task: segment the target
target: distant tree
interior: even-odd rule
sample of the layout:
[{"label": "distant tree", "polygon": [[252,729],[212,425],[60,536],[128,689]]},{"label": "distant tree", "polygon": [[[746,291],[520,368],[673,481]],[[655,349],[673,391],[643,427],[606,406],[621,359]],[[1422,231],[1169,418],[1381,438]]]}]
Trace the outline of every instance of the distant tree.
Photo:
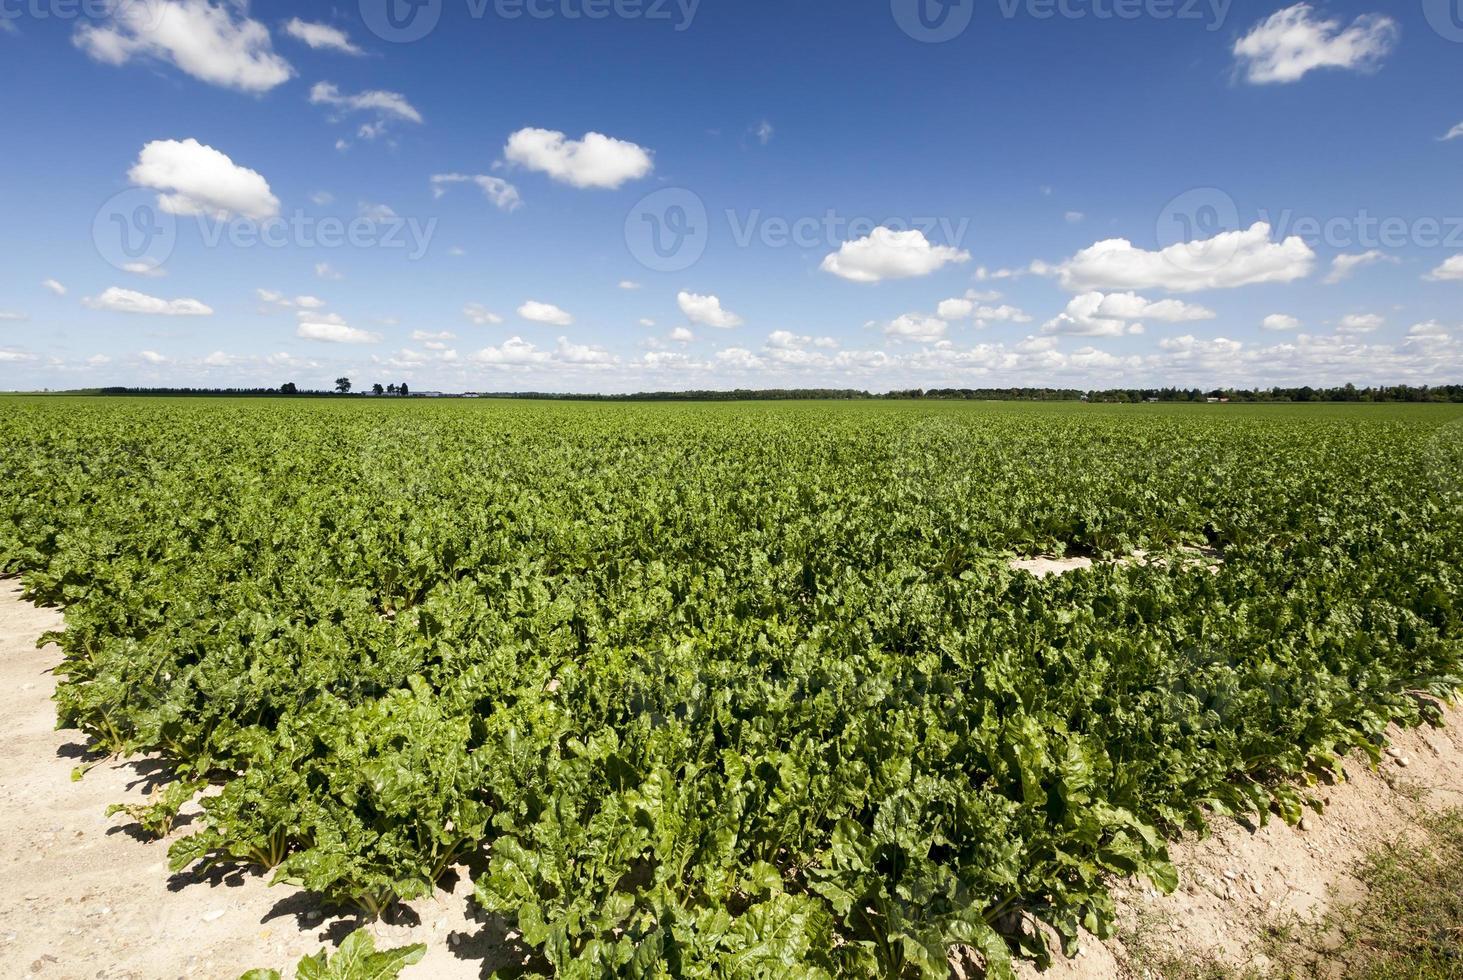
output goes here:
[{"label": "distant tree", "polygon": [[398,388],[396,384],[392,383],[387,386],[387,393],[391,395],[396,395],[398,392]]},{"label": "distant tree", "polygon": [[287,382],[282,384],[279,390],[281,395],[294,395],[298,393],[296,384],[292,382]]},{"label": "distant tree", "polygon": [[336,378],[335,386],[338,393],[347,394],[351,391],[352,383],[348,377]]},{"label": "distant tree", "polygon": [[384,394],[384,387],[379,383],[375,383],[373,386],[373,395],[380,396]]},{"label": "distant tree", "polygon": [[404,397],[410,394],[407,383],[401,383],[398,388],[399,394]]}]

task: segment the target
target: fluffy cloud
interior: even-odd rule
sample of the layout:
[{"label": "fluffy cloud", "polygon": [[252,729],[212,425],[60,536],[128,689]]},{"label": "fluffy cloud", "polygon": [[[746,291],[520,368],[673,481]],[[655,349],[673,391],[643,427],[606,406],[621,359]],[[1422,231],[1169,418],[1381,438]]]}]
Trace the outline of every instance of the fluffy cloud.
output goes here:
[{"label": "fluffy cloud", "polygon": [[296,336],[308,340],[339,344],[371,344],[380,342],[382,337],[378,334],[350,327],[337,316],[326,316],[303,320],[297,325]]},{"label": "fluffy cloud", "polygon": [[1355,271],[1364,267],[1383,262],[1397,263],[1401,260],[1374,249],[1358,254],[1339,254],[1333,258],[1330,272],[1323,281],[1327,284],[1335,284],[1350,278]]},{"label": "fluffy cloud", "polygon": [[1310,274],[1316,256],[1301,238],[1294,236],[1272,244],[1270,224],[1258,221],[1247,230],[1224,232],[1206,240],[1171,245],[1158,251],[1144,250],[1121,238],[1097,242],[1047,272],[1055,274],[1063,287],[1073,291],[1158,288],[1177,293],[1213,289],[1230,288],[1259,283],[1292,281]]},{"label": "fluffy cloud", "polygon": [[669,336],[670,340],[680,343],[688,343],[696,339],[694,334],[688,327],[676,327],[671,332]]},{"label": "fluffy cloud", "polygon": [[744,322],[740,316],[723,309],[719,298],[714,295],[703,295],[682,291],[677,298],[681,311],[695,324],[724,329],[736,328]]},{"label": "fluffy cloud", "polygon": [[[423,121],[421,114],[403,94],[382,90],[368,90],[353,94],[343,94],[334,83],[319,82],[312,87],[309,97],[310,104],[324,105],[337,110],[342,114],[355,113],[373,113],[376,117],[375,121],[362,124],[356,133],[360,139],[374,139],[382,135],[390,121],[402,121],[419,124]],[[338,140],[336,149],[344,149],[349,145]]]},{"label": "fluffy cloud", "polygon": [[310,295],[303,295],[292,298],[276,291],[259,288],[255,290],[256,298],[267,307],[272,307],[278,309],[293,309],[297,308],[303,311],[310,311],[323,309],[326,304],[324,300]]},{"label": "fluffy cloud", "polygon": [[601,348],[571,343],[567,338],[559,337],[554,350],[543,350],[515,335],[497,346],[486,347],[470,355],[469,359],[477,364],[505,368],[561,365],[579,368],[598,369],[614,365],[618,361],[613,355]]},{"label": "fluffy cloud", "polygon": [[1296,81],[1314,69],[1333,68],[1373,71],[1394,47],[1400,35],[1398,24],[1389,17],[1373,14],[1361,15],[1344,29],[1340,20],[1318,18],[1310,4],[1301,3],[1275,12],[1234,43],[1233,51],[1237,65],[1246,80],[1253,84],[1287,83]]},{"label": "fluffy cloud", "polygon": [[119,66],[135,58],[166,62],[205,82],[248,92],[264,92],[286,82],[293,74],[290,64],[273,52],[267,28],[246,16],[247,4],[235,2],[215,3],[205,0],[119,0],[108,4],[107,15],[95,23],[81,23],[73,37],[73,42],[95,60]]},{"label": "fluffy cloud", "polygon": [[284,25],[285,33],[314,49],[326,49],[359,56],[363,51],[350,40],[346,33],[337,28],[324,24],[303,21],[298,18],[293,18]]},{"label": "fluffy cloud", "polygon": [[503,179],[487,175],[472,175],[455,173],[433,175],[430,179],[434,198],[440,198],[445,194],[447,185],[468,182],[476,184],[493,204],[501,210],[511,212],[522,206],[522,200],[516,187]]},{"label": "fluffy cloud", "polygon": [[156,351],[150,350],[144,350],[139,352],[139,357],[149,364],[158,365],[169,363],[170,359],[166,356]]},{"label": "fluffy cloud", "polygon": [[941,318],[947,320],[957,320],[972,316],[976,306],[973,300],[961,298],[953,298],[942,301],[937,308],[937,315]]},{"label": "fluffy cloud", "polygon": [[995,306],[986,305],[978,300],[994,295],[999,298],[999,294],[980,293],[974,290],[969,290],[964,297],[948,299],[941,302],[937,308],[937,315],[946,321],[972,318],[977,326],[984,327],[994,322],[1031,323],[1032,317],[1019,308],[1006,304]]},{"label": "fluffy cloud", "polygon": [[1447,141],[1461,137],[1463,137],[1463,122],[1459,122],[1448,133],[1441,137],[1441,141]]},{"label": "fluffy cloud", "polygon": [[632,291],[641,289],[642,285],[636,281],[628,280],[623,280],[618,283],[618,288],[622,290]]},{"label": "fluffy cloud", "polygon": [[478,326],[498,325],[504,322],[501,316],[489,310],[480,303],[469,303],[463,307],[462,313],[469,321]]},{"label": "fluffy cloud", "polygon": [[808,335],[797,335],[785,330],[779,330],[771,333],[768,337],[767,344],[768,349],[789,350],[795,350],[813,347],[828,349],[834,349],[838,347],[838,343],[834,338],[825,336],[815,337]]},{"label": "fluffy cloud", "polygon": [[1181,338],[1165,341],[1158,354],[1144,358],[1144,377],[1158,383],[1211,387],[1215,386],[1328,385],[1352,382],[1359,384],[1440,383],[1454,380],[1463,364],[1463,345],[1442,335],[1415,336],[1398,345],[1370,344],[1346,335],[1299,335],[1268,347],[1247,347],[1234,341]]},{"label": "fluffy cloud", "polygon": [[1267,315],[1261,323],[1262,329],[1269,331],[1289,331],[1298,329],[1301,325],[1300,321],[1295,317],[1287,314],[1276,314]]},{"label": "fluffy cloud", "polygon": [[529,300],[520,306],[517,311],[518,315],[525,320],[547,325],[562,326],[569,326],[574,322],[572,315],[559,307],[552,304]]},{"label": "fluffy cloud", "polygon": [[169,300],[162,299],[131,290],[111,286],[98,296],[85,298],[82,303],[91,309],[114,312],[137,314],[171,316],[206,316],[214,313],[211,308],[195,299],[184,298]]},{"label": "fluffy cloud", "polygon": [[526,127],[510,135],[503,155],[508,162],[549,176],[556,181],[580,188],[596,188],[615,189],[627,182],[645,177],[654,170],[652,152],[633,143],[589,131],[581,140],[570,140],[561,132]]},{"label": "fluffy cloud", "polygon": [[1446,338],[1451,335],[1451,331],[1437,320],[1430,320],[1425,322],[1412,325],[1408,332],[1410,337],[1435,338]]},{"label": "fluffy cloud", "polygon": [[62,296],[66,295],[67,291],[66,287],[54,278],[49,278],[41,282],[41,286],[57,296]]},{"label": "fluffy cloud", "polygon": [[850,281],[862,283],[873,283],[885,280],[927,276],[952,263],[963,263],[970,259],[969,253],[952,247],[932,245],[920,230],[896,231],[886,227],[878,227],[865,238],[842,243],[840,250],[825,257],[821,266],[822,270]]},{"label": "fluffy cloud", "polygon": [[1338,332],[1345,333],[1368,333],[1378,330],[1385,324],[1385,320],[1382,316],[1375,314],[1353,314],[1344,316],[1338,325]]},{"label": "fluffy cloud", "polygon": [[158,204],[164,212],[179,215],[210,215],[222,221],[235,214],[261,221],[279,213],[279,203],[264,177],[256,171],[237,165],[225,154],[192,138],[183,141],[167,140],[149,142],[142,148],[137,162],[127,175],[135,185],[159,190]]},{"label": "fluffy cloud", "polygon": [[314,272],[317,278],[325,280],[339,280],[344,278],[343,274],[338,271],[328,262],[315,263]]},{"label": "fluffy cloud", "polygon": [[1043,326],[1044,333],[1086,336],[1120,336],[1144,332],[1140,320],[1148,319],[1174,323],[1213,319],[1217,315],[1207,308],[1172,299],[1151,301],[1131,292],[1105,294],[1095,290],[1072,298],[1064,312]]},{"label": "fluffy cloud", "polygon": [[900,316],[883,326],[883,333],[896,341],[908,341],[918,343],[934,343],[944,338],[948,330],[948,324],[940,318],[911,313]]},{"label": "fluffy cloud", "polygon": [[1424,278],[1431,281],[1450,281],[1463,280],[1463,254],[1458,254],[1449,258],[1428,273]]}]

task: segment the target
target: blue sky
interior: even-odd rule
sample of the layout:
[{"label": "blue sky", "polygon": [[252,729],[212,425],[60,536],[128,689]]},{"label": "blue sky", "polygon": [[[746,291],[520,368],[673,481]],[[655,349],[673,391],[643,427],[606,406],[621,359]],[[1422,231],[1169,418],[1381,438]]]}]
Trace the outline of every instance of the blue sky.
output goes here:
[{"label": "blue sky", "polygon": [[0,389],[62,388],[114,384],[327,386],[336,375],[435,390],[622,390],[800,385],[840,387],[1441,382],[1463,377],[1463,5],[1454,0],[1290,5],[1203,0],[876,0],[866,3],[619,0],[361,0],[333,5],[195,0],[0,0],[0,77],[9,92],[0,236]]}]

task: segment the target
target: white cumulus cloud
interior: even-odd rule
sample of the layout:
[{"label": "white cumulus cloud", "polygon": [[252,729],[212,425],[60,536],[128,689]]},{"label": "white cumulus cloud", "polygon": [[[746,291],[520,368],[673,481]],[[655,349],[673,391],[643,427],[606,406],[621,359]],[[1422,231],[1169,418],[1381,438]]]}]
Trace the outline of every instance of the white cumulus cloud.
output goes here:
[{"label": "white cumulus cloud", "polygon": [[207,215],[223,220],[235,214],[254,220],[261,220],[277,216],[280,202],[271,191],[268,182],[256,171],[237,165],[224,153],[191,138],[182,141],[162,140],[146,143],[127,176],[134,184],[159,191],[158,206],[165,212],[177,215]]},{"label": "white cumulus cloud", "polygon": [[654,169],[652,152],[634,143],[617,139],[590,131],[580,140],[571,140],[562,132],[526,127],[510,135],[503,156],[508,162],[549,176],[556,181],[580,188],[615,189],[627,182],[648,176]]},{"label": "white cumulus cloud", "polygon": [[1314,252],[1298,235],[1277,243],[1271,241],[1271,225],[1259,221],[1246,230],[1223,232],[1210,239],[1176,243],[1158,251],[1143,250],[1125,239],[1111,239],[1095,243],[1049,271],[1055,274],[1063,287],[1076,292],[1109,289],[1161,289],[1176,293],[1228,288],[1267,282],[1290,282],[1310,274],[1315,258]]},{"label": "white cumulus cloud", "polygon": [[347,326],[339,317],[332,316],[300,321],[295,334],[303,339],[321,342],[341,344],[371,344],[380,342],[382,337],[378,334]]},{"label": "white cumulus cloud", "polygon": [[91,309],[135,314],[173,316],[203,316],[212,315],[214,310],[196,299],[186,298],[167,300],[127,289],[111,286],[98,296],[85,298],[82,303]]},{"label": "white cumulus cloud", "polygon": [[885,280],[927,276],[952,263],[962,263],[971,259],[968,252],[948,246],[936,246],[928,241],[922,231],[915,229],[897,231],[887,227],[876,228],[865,238],[844,242],[838,251],[825,257],[821,266],[822,270],[853,282],[873,283]]},{"label": "white cumulus cloud", "polygon": [[948,324],[941,318],[912,313],[901,316],[884,325],[883,330],[885,335],[897,341],[908,341],[920,343],[934,343],[944,338],[948,330]]},{"label": "white cumulus cloud", "polygon": [[1428,273],[1424,278],[1433,281],[1450,281],[1463,280],[1463,252],[1449,258]]},{"label": "white cumulus cloud", "polygon": [[573,324],[573,318],[570,313],[553,304],[530,300],[520,306],[517,311],[518,315],[523,319],[542,324],[558,326],[568,326]]},{"label": "white cumulus cloud", "polygon": [[723,308],[720,299],[714,295],[701,295],[681,290],[677,298],[681,311],[695,324],[725,329],[735,328],[744,322],[741,317]]},{"label": "white cumulus cloud", "polygon": [[1382,316],[1375,314],[1351,314],[1342,318],[1338,326],[1338,332],[1345,333],[1370,333],[1380,328],[1385,324],[1385,320]]},{"label": "white cumulus cloud", "polygon": [[288,21],[284,26],[285,33],[314,49],[326,49],[354,55],[359,55],[363,53],[362,49],[355,45],[344,31],[329,25],[301,20],[296,17]]},{"label": "white cumulus cloud", "polygon": [[1298,329],[1301,325],[1299,319],[1291,315],[1277,313],[1266,316],[1261,323],[1262,328],[1269,331],[1290,331]]},{"label": "white cumulus cloud", "polygon": [[105,15],[95,22],[81,23],[73,36],[74,43],[96,61],[120,66],[135,58],[170,63],[186,73],[208,83],[249,92],[265,92],[287,81],[294,74],[289,63],[273,52],[269,32],[264,25],[247,17],[247,4],[236,2],[214,3],[209,0],[109,0]]},{"label": "white cumulus cloud", "polygon": [[1275,12],[1234,43],[1233,51],[1237,65],[1246,80],[1253,84],[1292,83],[1315,69],[1333,68],[1374,71],[1394,47],[1400,35],[1400,28],[1392,18],[1376,14],[1363,14],[1344,28],[1341,20],[1320,18],[1309,3],[1300,3]]},{"label": "white cumulus cloud", "polygon": [[1173,323],[1213,319],[1217,314],[1206,308],[1171,299],[1153,302],[1131,292],[1105,294],[1095,290],[1077,296],[1070,300],[1065,311],[1042,326],[1045,333],[1084,336],[1120,336],[1144,332],[1140,320],[1149,319]]}]

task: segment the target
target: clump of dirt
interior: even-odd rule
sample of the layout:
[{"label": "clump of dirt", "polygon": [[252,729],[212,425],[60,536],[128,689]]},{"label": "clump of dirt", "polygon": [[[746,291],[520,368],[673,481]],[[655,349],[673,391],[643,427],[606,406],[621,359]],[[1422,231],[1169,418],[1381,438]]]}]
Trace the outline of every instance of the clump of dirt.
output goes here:
[{"label": "clump of dirt", "polygon": [[1217,574],[1224,564],[1223,554],[1217,549],[1205,546],[1183,546],[1170,553],[1155,553],[1137,549],[1128,555],[1104,559],[1095,559],[1085,556],[1058,557],[1046,556],[1011,559],[1007,566],[1014,571],[1024,571],[1040,579],[1053,575],[1061,575],[1080,570],[1088,570],[1098,565],[1167,567],[1175,565],[1187,569],[1205,568]]}]

